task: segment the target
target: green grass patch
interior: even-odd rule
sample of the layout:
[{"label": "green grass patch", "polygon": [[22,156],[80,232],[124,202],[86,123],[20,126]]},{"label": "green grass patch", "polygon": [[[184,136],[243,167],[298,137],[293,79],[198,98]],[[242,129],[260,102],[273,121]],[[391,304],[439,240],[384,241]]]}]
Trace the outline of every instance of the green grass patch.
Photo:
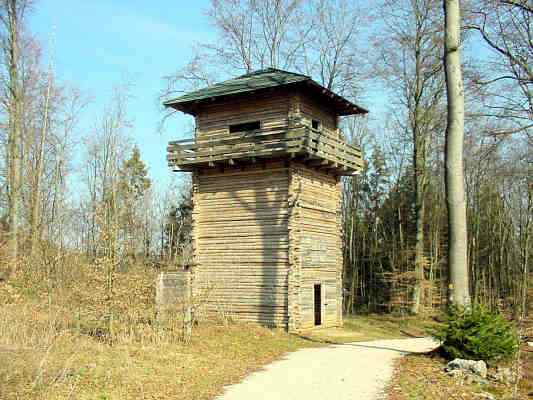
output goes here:
[{"label": "green grass patch", "polygon": [[385,339],[391,339],[429,336],[429,332],[438,325],[433,319],[408,316],[400,316],[377,314],[345,316],[343,326],[336,328],[321,328],[303,332],[301,335],[315,341],[329,343],[344,343]]}]

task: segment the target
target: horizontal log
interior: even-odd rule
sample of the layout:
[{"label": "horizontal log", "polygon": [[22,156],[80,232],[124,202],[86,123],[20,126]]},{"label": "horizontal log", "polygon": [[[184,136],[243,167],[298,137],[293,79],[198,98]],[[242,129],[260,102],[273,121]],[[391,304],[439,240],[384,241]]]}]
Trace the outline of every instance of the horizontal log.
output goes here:
[{"label": "horizontal log", "polygon": [[286,307],[286,298],[284,299],[280,297],[279,301],[276,299],[271,300],[248,297],[245,296],[232,298],[228,297],[221,297],[218,299],[213,299],[213,295],[206,300],[207,303],[212,303],[225,304],[229,306],[236,304],[237,299],[240,299],[241,304],[245,305],[251,308],[254,307],[264,306],[266,308],[276,307],[282,308]]},{"label": "horizontal log", "polygon": [[[275,226],[275,227],[250,228],[248,229],[222,229],[218,230],[210,229],[209,231],[201,229],[196,232],[196,238],[199,240],[217,238],[221,235],[223,235],[227,238],[237,238],[242,237],[255,236],[259,238],[268,237],[274,235],[283,234],[287,234],[288,231],[287,226],[283,227],[279,227]],[[308,232],[318,232],[314,230],[309,229]]]},{"label": "horizontal log", "polygon": [[288,237],[285,232],[279,235],[269,235],[268,237],[258,236],[253,236],[239,237],[238,240],[234,237],[222,237],[204,238],[199,241],[199,249],[203,248],[207,246],[226,245],[232,245],[232,246],[236,243],[242,244],[248,246],[256,246],[260,243],[266,246],[273,246],[277,245],[284,246],[288,245]]},{"label": "horizontal log", "polygon": [[237,213],[230,213],[229,211],[226,213],[203,213],[195,220],[200,224],[210,225],[213,224],[227,224],[227,226],[237,223],[246,223],[262,221],[263,222],[268,221],[272,221],[287,223],[289,216],[289,211],[270,210],[266,210],[262,212],[256,212],[252,210],[252,211]]},{"label": "horizontal log", "polygon": [[[237,269],[242,268],[251,271],[254,269],[261,269],[265,270],[265,272],[269,269],[278,269],[280,270],[287,269],[289,265],[285,260],[281,261],[277,260],[273,262],[260,262],[262,263],[254,262],[250,262],[242,263],[238,262],[231,264],[232,269]],[[205,264],[205,269],[223,268],[227,269],[228,267],[226,263],[220,263],[216,260],[212,260],[207,264]]]},{"label": "horizontal log", "polygon": [[254,218],[249,216],[244,218],[234,217],[236,218],[223,219],[219,218],[214,220],[198,220],[198,228],[202,230],[231,229],[234,227],[245,229],[248,227],[286,227],[288,224],[288,216],[286,215],[279,216],[275,215],[269,217],[264,216],[261,218]]},{"label": "horizontal log", "polygon": [[[278,275],[263,275],[259,274],[255,275],[248,275],[240,274],[237,276],[239,284],[240,285],[248,286],[251,285],[259,286],[260,285],[268,287],[272,285],[279,287],[284,287],[286,291],[288,283],[288,274]],[[231,280],[235,281],[236,276],[229,274],[217,274],[216,277],[218,279],[222,282],[226,282],[227,280]],[[212,286],[207,283],[207,282],[200,278],[199,278],[194,282],[200,287],[204,287],[208,288]],[[212,284],[216,286],[217,282]]]},{"label": "horizontal log", "polygon": [[200,178],[199,185],[199,190],[204,192],[221,190],[228,191],[238,188],[246,188],[250,189],[274,187],[288,187],[289,180],[287,174],[272,177],[266,176],[256,176],[254,177],[242,176],[220,179],[220,176],[216,181],[210,182],[206,182]]},{"label": "horizontal log", "polygon": [[202,247],[201,250],[204,254],[217,253],[226,251],[230,251],[240,253],[245,253],[255,252],[260,253],[276,251],[280,251],[289,252],[289,246],[287,242],[282,244],[274,242],[264,243],[246,243],[236,242],[234,243],[223,243],[221,244],[211,243],[208,245]]},{"label": "horizontal log", "polygon": [[279,199],[279,200],[288,198],[288,189],[274,188],[263,189],[245,189],[233,191],[224,191],[204,193],[200,192],[194,199],[200,202],[200,206],[212,200],[220,200],[231,201],[238,205],[241,204],[245,204],[250,201],[255,201],[255,199]]},{"label": "horizontal log", "polygon": [[249,202],[245,208],[241,207],[236,211],[234,203],[229,203],[223,200],[215,201],[210,201],[203,204],[199,204],[196,201],[197,208],[193,214],[193,218],[198,216],[206,212],[212,212],[216,210],[220,210],[220,212],[233,210],[231,211],[242,213],[253,212],[256,210],[268,210],[277,209],[282,210],[287,209],[288,199],[284,198],[279,199],[266,199],[264,200],[258,199],[253,202]]},{"label": "horizontal log", "polygon": [[231,303],[211,301],[206,303],[205,311],[218,311],[222,309],[229,313],[233,312],[240,315],[248,314],[251,317],[261,317],[263,318],[268,317],[272,318],[273,317],[280,319],[287,319],[286,311],[287,307],[284,305],[262,305],[248,306]]},{"label": "horizontal log", "polygon": [[279,172],[288,172],[288,167],[286,166],[284,161],[274,160],[265,160],[261,165],[259,164],[255,166],[248,166],[246,170],[242,170],[237,167],[226,167],[223,173],[220,170],[212,169],[201,170],[198,175],[198,179],[203,179],[209,177],[218,177],[222,175],[222,174],[226,177],[240,176],[244,175],[259,174],[263,176],[267,173],[275,174]]},{"label": "horizontal log", "polygon": [[[288,262],[288,257],[279,256],[279,257],[274,256],[270,257],[266,256],[262,257],[247,256],[235,257],[221,255],[217,255],[216,258],[220,263],[225,263],[230,264],[239,262],[252,263],[261,263],[284,262]],[[214,259],[211,257],[199,255],[197,258],[197,262],[201,264],[204,263],[208,263]]]},{"label": "horizontal log", "polygon": [[[246,284],[239,282],[239,284],[228,282],[221,283],[219,285],[213,288],[209,288],[209,296],[221,296],[243,298],[261,298],[265,297],[270,299],[287,297],[287,285],[258,285]],[[246,290],[246,292],[239,292],[239,289]]]}]

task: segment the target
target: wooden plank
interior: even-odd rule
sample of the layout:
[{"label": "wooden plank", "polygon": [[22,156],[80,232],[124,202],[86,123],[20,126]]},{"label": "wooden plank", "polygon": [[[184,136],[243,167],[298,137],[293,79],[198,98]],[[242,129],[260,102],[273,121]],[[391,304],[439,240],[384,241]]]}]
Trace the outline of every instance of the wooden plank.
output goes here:
[{"label": "wooden plank", "polygon": [[339,298],[342,293],[338,288],[342,287],[341,283],[342,263],[340,220],[338,212],[340,203],[340,188],[336,179],[301,164],[295,163],[292,170],[291,188],[289,192],[298,199],[295,211],[290,219],[292,259],[299,276],[297,287],[292,289],[297,295],[298,306],[291,306],[297,312],[299,329],[314,327],[314,293],[313,285],[317,283],[323,284],[322,326],[332,326],[341,324],[341,313],[342,304]]}]

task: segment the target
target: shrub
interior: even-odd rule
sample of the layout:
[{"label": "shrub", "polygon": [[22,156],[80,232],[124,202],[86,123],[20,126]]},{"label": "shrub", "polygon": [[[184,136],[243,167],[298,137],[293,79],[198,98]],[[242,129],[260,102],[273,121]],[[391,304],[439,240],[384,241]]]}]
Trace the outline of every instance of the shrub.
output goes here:
[{"label": "shrub", "polygon": [[445,317],[444,324],[435,330],[434,335],[441,343],[441,349],[448,358],[458,358],[478,360],[483,360],[487,362],[494,362],[511,358],[518,349],[518,336],[512,325],[499,314],[490,312],[483,307],[477,305],[467,309],[456,307],[451,307]]}]

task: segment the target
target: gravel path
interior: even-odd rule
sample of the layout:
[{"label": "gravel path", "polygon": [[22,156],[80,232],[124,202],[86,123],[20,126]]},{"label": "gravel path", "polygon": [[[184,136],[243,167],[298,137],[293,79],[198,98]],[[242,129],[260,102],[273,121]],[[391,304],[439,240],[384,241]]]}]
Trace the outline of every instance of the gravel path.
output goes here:
[{"label": "gravel path", "polygon": [[263,369],[246,377],[241,383],[228,387],[224,394],[216,399],[221,400],[345,400],[349,399],[366,400],[380,399],[388,381],[392,377],[394,361],[401,356],[411,352],[426,352],[436,347],[436,343],[428,338],[384,340],[366,342],[361,342],[317,348],[303,349],[289,354],[283,359],[270,364]]}]

